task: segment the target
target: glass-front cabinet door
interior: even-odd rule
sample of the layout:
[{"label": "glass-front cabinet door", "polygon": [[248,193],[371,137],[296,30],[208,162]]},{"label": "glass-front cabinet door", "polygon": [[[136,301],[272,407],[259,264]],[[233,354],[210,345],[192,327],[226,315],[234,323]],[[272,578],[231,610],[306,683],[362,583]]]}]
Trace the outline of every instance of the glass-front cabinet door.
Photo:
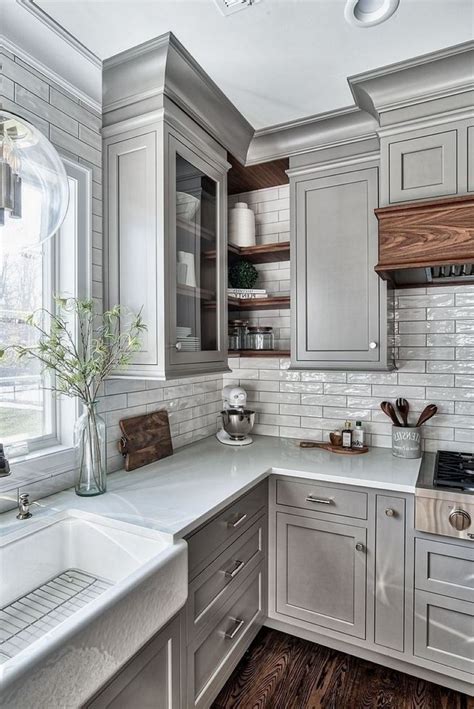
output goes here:
[{"label": "glass-front cabinet door", "polygon": [[213,165],[174,136],[170,134],[170,185],[175,195],[170,195],[170,231],[174,239],[174,249],[171,249],[170,278],[174,291],[171,298],[170,339],[170,363],[176,365],[191,365],[213,363],[226,358],[225,294],[226,268],[225,237],[225,174],[219,166]]}]

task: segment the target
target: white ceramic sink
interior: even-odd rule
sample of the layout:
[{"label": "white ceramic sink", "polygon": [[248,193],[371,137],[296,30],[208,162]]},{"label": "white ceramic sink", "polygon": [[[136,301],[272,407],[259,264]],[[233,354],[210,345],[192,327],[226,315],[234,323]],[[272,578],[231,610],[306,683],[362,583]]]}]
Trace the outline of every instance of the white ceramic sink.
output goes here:
[{"label": "white ceramic sink", "polygon": [[[45,678],[45,667],[54,663],[54,652],[60,653],[63,672],[66,652],[72,656],[80,649],[81,661],[88,673],[86,686],[100,686],[184,605],[187,595],[187,545],[183,540],[174,544],[171,535],[80,511],[71,510],[43,520],[27,520],[13,532],[0,539],[0,636],[0,677],[3,692],[8,685],[12,693],[2,699],[12,701],[15,694],[14,683],[23,684],[33,671]],[[73,673],[80,673],[82,668],[76,666]]]}]

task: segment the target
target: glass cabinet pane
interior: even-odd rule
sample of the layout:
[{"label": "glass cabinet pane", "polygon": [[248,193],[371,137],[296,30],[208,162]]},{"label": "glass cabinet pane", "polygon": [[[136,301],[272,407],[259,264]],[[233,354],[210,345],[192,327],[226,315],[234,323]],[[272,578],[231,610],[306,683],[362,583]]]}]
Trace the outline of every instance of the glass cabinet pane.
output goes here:
[{"label": "glass cabinet pane", "polygon": [[218,333],[216,304],[217,298],[217,232],[218,214],[217,209],[218,187],[216,182],[178,153],[176,159],[176,340],[177,351],[183,352],[214,351],[218,349],[217,337]]}]

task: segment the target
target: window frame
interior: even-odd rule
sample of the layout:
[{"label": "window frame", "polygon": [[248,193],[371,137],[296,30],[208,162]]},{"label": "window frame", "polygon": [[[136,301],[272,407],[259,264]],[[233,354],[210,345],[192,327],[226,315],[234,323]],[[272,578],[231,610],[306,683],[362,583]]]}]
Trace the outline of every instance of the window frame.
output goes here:
[{"label": "window frame", "polygon": [[[44,276],[43,282],[49,290],[43,300],[45,306],[52,305],[54,293],[77,298],[92,298],[92,169],[63,157],[61,157],[68,177],[76,182],[77,188],[74,196],[76,200],[76,219],[74,231],[66,241],[61,238],[61,227],[59,231],[59,239],[55,235],[45,246],[45,257],[50,260],[49,276]],[[80,413],[80,405],[77,397],[62,397],[52,398],[51,414],[55,422],[54,430],[51,434],[27,440],[29,452],[10,459],[10,463],[16,466],[23,480],[27,475],[29,481],[71,470],[74,465],[73,436],[74,425]],[[74,326],[76,337],[78,326]],[[36,471],[37,475],[33,476],[32,471]]]}]

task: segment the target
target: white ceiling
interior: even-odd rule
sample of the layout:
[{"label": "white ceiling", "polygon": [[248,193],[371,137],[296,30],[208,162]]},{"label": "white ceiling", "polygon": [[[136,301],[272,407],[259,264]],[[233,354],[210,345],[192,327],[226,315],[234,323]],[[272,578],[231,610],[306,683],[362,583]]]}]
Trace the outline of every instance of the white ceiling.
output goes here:
[{"label": "white ceiling", "polygon": [[474,35],[474,0],[401,0],[397,13],[384,24],[366,28],[352,27],[344,21],[344,0],[262,0],[249,8],[224,18],[212,0],[35,0],[37,4],[100,58],[105,58],[171,30],[254,127],[260,128],[351,105],[353,101],[346,80],[347,76],[470,40]]}]

